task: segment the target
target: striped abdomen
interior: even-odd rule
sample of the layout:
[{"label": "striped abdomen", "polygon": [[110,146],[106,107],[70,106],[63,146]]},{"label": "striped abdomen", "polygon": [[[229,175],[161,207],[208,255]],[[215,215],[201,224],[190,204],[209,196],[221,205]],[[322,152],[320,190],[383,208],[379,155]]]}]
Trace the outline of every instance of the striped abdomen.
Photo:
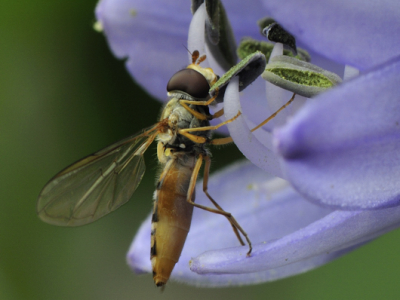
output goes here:
[{"label": "striped abdomen", "polygon": [[155,194],[151,238],[151,259],[153,271],[153,278],[157,286],[162,286],[167,282],[174,267],[178,261],[189,230],[193,211],[193,206],[187,202],[187,193],[195,161],[195,155],[186,155],[180,158],[172,158],[167,162],[158,182]]}]

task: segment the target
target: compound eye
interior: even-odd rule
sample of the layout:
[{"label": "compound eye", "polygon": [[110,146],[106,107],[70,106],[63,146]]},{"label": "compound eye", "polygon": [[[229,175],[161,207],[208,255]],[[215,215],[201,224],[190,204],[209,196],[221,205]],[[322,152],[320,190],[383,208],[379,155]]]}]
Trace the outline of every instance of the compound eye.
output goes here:
[{"label": "compound eye", "polygon": [[207,98],[210,87],[209,84],[204,76],[200,73],[192,69],[184,69],[179,71],[172,76],[167,85],[167,92],[176,91],[181,91],[190,95],[195,98]]}]

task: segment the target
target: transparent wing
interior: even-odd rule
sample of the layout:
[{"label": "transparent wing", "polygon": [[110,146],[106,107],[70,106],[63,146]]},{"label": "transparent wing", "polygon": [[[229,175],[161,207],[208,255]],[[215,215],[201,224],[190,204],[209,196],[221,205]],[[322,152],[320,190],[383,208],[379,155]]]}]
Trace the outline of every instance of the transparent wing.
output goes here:
[{"label": "transparent wing", "polygon": [[143,155],[158,133],[159,123],[139,134],[129,137],[78,161],[60,172],[47,183],[40,193],[37,205],[37,213],[42,220],[51,224],[63,226],[78,226],[92,222],[113,211],[129,200],[139,184],[145,172],[145,166]]}]

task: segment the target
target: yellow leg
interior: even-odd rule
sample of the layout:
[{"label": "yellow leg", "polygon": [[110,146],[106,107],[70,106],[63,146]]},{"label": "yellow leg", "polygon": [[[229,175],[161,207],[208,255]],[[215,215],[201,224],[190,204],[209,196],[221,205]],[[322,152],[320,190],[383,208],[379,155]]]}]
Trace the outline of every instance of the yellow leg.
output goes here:
[{"label": "yellow leg", "polygon": [[200,120],[211,120],[213,116],[208,116],[199,112],[198,112],[191,108],[182,100],[180,102],[181,105],[195,117]]},{"label": "yellow leg", "polygon": [[[200,144],[205,143],[209,140],[208,139],[204,137],[191,134],[188,132],[204,131],[215,130],[233,121],[238,118],[241,114],[240,110],[237,115],[232,118],[214,126],[209,126],[193,128],[180,129],[178,130],[178,134],[180,134],[186,137],[192,141]],[[230,136],[225,138],[221,138],[215,139],[210,141],[210,144],[215,145],[222,145],[227,144],[233,142],[233,140]],[[217,113],[221,112],[221,110],[217,112]]]},{"label": "yellow leg", "polygon": [[[208,181],[210,168],[211,164],[211,160],[209,156],[205,156],[205,165],[203,183],[203,190],[209,199],[219,210],[224,211],[220,205],[209,195],[208,190]],[[246,240],[249,246],[249,250],[247,255],[249,256],[252,250],[252,245],[250,240],[247,234],[231,214],[226,212],[232,218],[228,218],[237,237],[239,241],[243,246],[245,244],[244,243],[238,232],[239,231],[242,233]]]},{"label": "yellow leg", "polygon": [[233,142],[233,141],[232,137],[226,137],[224,138],[220,138],[214,139],[210,141],[210,144],[215,145],[223,145],[228,144]]},{"label": "yellow leg", "polygon": [[192,201],[192,197],[195,189],[196,180],[203,161],[203,155],[199,155],[194,168],[191,178],[188,191],[187,197],[187,201],[191,204],[196,207],[207,211],[225,216],[228,220],[234,229],[234,231],[239,240],[242,245],[245,245],[238,232],[239,230],[246,239],[249,245],[249,250],[246,256],[250,256],[252,249],[251,243],[246,233],[231,214],[231,213],[224,211],[211,197],[207,192],[208,176],[210,164],[210,158],[206,156],[205,158],[206,160],[205,174],[204,178],[206,179],[205,184],[203,181],[203,190],[212,203],[218,208],[216,209],[212,208],[198,204]]},{"label": "yellow leg", "polygon": [[240,110],[234,117],[223,122],[217,125],[213,126],[209,126],[193,128],[188,128],[179,130],[178,133],[182,134],[182,132],[186,132],[201,131],[215,130],[237,119],[241,114]]},{"label": "yellow leg", "polygon": [[200,144],[206,143],[207,142],[207,138],[205,137],[199,136],[192,134],[186,132],[182,130],[178,130],[178,134],[180,134],[184,136],[194,142]]},{"label": "yellow leg", "polygon": [[212,115],[212,119],[220,117],[224,114],[224,110],[222,107],[222,109],[218,111]]},{"label": "yellow leg", "polygon": [[223,108],[214,114],[210,116],[208,116],[193,109],[189,107],[186,103],[181,100],[180,103],[183,107],[199,120],[211,120],[220,117],[224,114],[224,110]]},{"label": "yellow leg", "polygon": [[[200,143],[201,144],[207,142],[208,139],[205,137],[195,135],[188,133],[191,132],[202,131],[215,130],[222,126],[231,122],[238,118],[241,114],[240,110],[237,115],[232,118],[214,126],[209,126],[193,128],[180,129],[178,130],[178,134],[180,134],[186,137],[192,141],[196,143]],[[217,145],[221,145],[226,144],[232,142],[232,140],[230,137],[227,138],[216,139],[212,141],[211,140],[211,144]]]},{"label": "yellow leg", "polygon": [[218,88],[217,88],[213,97],[206,101],[189,100],[181,99],[180,101],[181,105],[183,103],[197,105],[207,106],[211,104],[217,97],[219,92]]},{"label": "yellow leg", "polygon": [[294,99],[296,94],[294,93],[290,100],[286,103],[274,113],[269,117],[261,123],[252,129],[251,132],[253,132],[267,123],[272,119],[281,111],[289,105]]},{"label": "yellow leg", "polygon": [[[185,132],[178,131],[178,133],[186,137],[192,141],[199,144],[205,143],[207,142],[207,138],[199,136]],[[209,144],[216,145],[223,145],[228,144],[233,142],[233,139],[230,137],[226,137],[224,138],[220,138],[211,140],[209,143]]]}]

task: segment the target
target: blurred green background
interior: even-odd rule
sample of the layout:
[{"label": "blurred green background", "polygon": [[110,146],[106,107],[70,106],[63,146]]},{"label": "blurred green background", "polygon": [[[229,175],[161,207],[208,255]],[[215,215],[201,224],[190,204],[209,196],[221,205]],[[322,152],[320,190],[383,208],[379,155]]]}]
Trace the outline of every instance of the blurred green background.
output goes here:
[{"label": "blurred green background", "polygon": [[[35,216],[36,197],[43,186],[55,173],[76,160],[155,122],[161,106],[137,87],[124,68],[123,62],[116,60],[110,52],[103,36],[93,30],[95,1],[25,0],[14,1],[0,0],[0,210],[0,299],[159,299],[206,299],[400,299],[400,287],[397,279],[400,272],[400,231],[395,231],[330,264],[308,273],[276,282],[240,288],[202,289],[170,282],[163,294],[155,287],[150,275],[135,276],[125,264],[125,254],[138,227],[150,211],[156,165],[154,152],[147,154],[147,173],[135,197],[144,201],[132,201],[116,212],[90,225],[76,228],[60,228],[43,223]],[[221,151],[214,151],[214,170],[241,156],[233,145]]]}]

